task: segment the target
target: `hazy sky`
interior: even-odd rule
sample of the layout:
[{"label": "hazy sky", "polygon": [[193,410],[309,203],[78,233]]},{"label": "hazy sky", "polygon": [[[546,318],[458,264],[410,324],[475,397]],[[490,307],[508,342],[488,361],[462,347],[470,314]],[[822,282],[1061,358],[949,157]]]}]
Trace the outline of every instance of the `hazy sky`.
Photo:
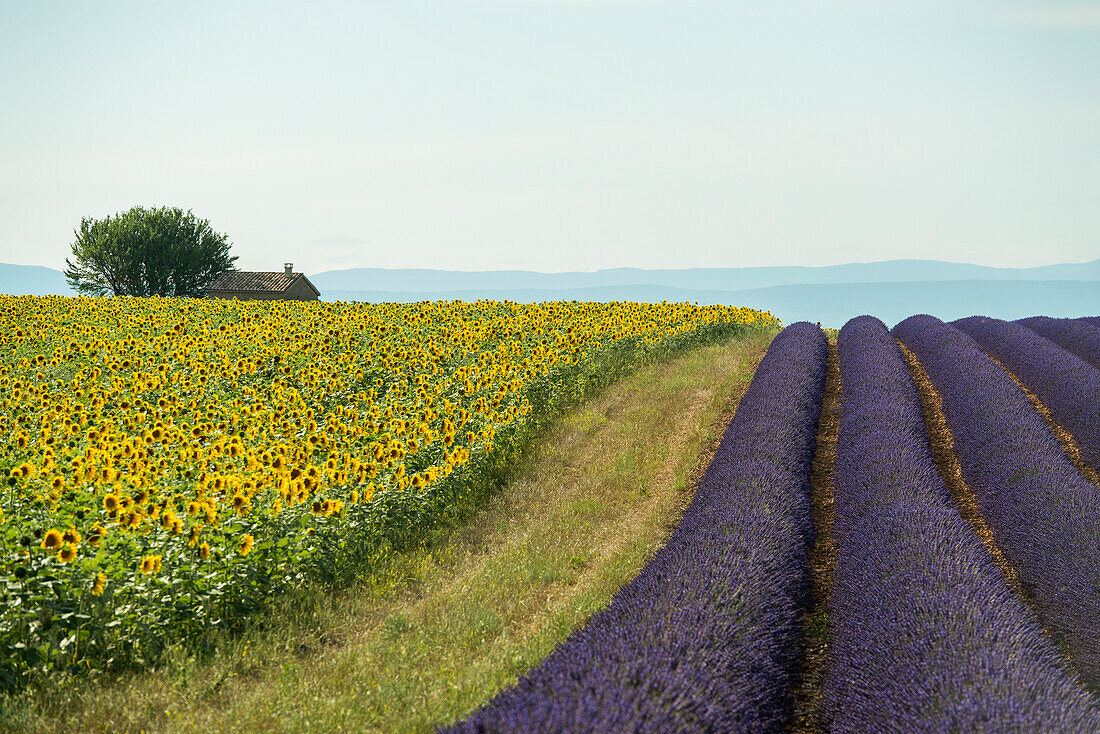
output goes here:
[{"label": "hazy sky", "polygon": [[243,269],[278,270],[286,259],[306,273],[355,266],[573,270],[623,266],[684,267],[832,263],[918,257],[1017,266],[1096,259],[1100,249],[1100,2],[984,0],[877,0],[714,2],[684,0],[392,0],[385,2],[0,2],[0,261],[62,268],[81,216],[100,217],[138,205],[188,208],[229,236]]}]

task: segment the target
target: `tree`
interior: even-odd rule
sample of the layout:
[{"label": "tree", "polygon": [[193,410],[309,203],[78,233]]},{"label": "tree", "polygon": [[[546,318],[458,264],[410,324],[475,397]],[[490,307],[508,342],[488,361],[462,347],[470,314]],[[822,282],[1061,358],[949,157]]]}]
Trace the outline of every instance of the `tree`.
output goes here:
[{"label": "tree", "polygon": [[237,258],[230,256],[227,235],[215,233],[207,220],[197,219],[192,212],[174,208],[146,209],[137,205],[128,211],[101,219],[83,218],[72,245],[72,261],[67,257],[65,275],[70,285],[79,293],[87,295],[204,297],[208,286],[221,274],[232,269]]}]

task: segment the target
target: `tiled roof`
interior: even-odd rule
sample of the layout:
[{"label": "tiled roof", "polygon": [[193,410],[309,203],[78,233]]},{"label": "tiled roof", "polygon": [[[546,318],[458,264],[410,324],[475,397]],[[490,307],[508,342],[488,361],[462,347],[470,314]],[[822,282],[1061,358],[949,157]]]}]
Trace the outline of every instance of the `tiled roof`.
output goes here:
[{"label": "tiled roof", "polygon": [[209,287],[209,291],[269,292],[280,293],[286,291],[297,279],[305,277],[300,273],[295,273],[288,275],[284,272],[264,272],[230,271],[218,277]]}]

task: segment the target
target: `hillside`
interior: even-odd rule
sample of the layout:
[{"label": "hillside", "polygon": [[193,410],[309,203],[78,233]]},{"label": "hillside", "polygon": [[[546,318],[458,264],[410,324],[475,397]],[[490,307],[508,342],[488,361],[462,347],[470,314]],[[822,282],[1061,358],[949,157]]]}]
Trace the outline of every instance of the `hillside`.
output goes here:
[{"label": "hillside", "polygon": [[0,294],[21,295],[75,295],[69,287],[62,271],[40,266],[31,266],[0,263]]},{"label": "hillside", "polygon": [[[1008,320],[1041,313],[1058,317],[1100,314],[1100,260],[1026,268],[1001,268],[927,260],[896,260],[876,263],[857,263],[823,267],[771,267],[656,270],[624,268],[585,272],[543,273],[528,271],[496,271],[470,272],[424,269],[363,268],[323,272],[309,276],[326,301],[399,302],[493,299],[528,303],[559,300],[595,301],[688,302],[747,306],[770,311],[787,323],[803,320],[837,326],[858,315],[872,313],[892,324],[913,313],[928,313],[947,320],[978,313]],[[0,264],[0,292],[16,294],[71,294],[61,272],[47,268]]]},{"label": "hillside", "polygon": [[823,267],[722,268],[673,270],[614,269],[585,273],[539,273],[523,271],[456,272],[452,271],[367,268],[324,272],[310,277],[327,300],[398,301],[502,299],[524,302],[555,300],[609,301],[622,300],[653,302],[664,300],[748,306],[769,311],[788,323],[804,320],[837,326],[858,315],[873,313],[892,324],[913,313],[928,313],[947,320],[977,313],[1008,319],[1039,313],[1054,316],[1075,316],[1100,313],[1100,261],[1026,268],[1001,268],[926,260],[897,260],[875,263],[857,263]]},{"label": "hillside", "polygon": [[856,263],[819,267],[785,266],[781,267],[699,268],[682,270],[622,268],[583,272],[545,273],[526,271],[500,271],[466,272],[426,269],[396,269],[362,268],[323,272],[309,277],[322,291],[379,291],[424,292],[490,290],[565,289],[647,285],[696,290],[735,291],[786,285],[929,281],[985,280],[1015,281],[1100,280],[1100,260],[1084,263],[1071,263],[1029,268],[1001,268],[928,260],[894,260],[874,263]]}]

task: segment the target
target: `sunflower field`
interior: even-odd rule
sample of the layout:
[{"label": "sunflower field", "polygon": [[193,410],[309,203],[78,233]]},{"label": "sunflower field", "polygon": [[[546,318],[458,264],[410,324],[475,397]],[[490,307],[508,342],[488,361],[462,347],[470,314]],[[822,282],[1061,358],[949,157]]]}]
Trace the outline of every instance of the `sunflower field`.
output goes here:
[{"label": "sunflower field", "polygon": [[431,530],[466,516],[509,468],[532,436],[566,404],[640,363],[691,345],[779,324],[770,314],[742,308],[680,304],[457,302],[370,304],[0,296],[0,551],[0,689],[12,689],[49,670],[107,669],[153,663],[169,643],[200,643],[212,632],[232,628],[277,592],[311,583],[327,583],[422,540]]}]

